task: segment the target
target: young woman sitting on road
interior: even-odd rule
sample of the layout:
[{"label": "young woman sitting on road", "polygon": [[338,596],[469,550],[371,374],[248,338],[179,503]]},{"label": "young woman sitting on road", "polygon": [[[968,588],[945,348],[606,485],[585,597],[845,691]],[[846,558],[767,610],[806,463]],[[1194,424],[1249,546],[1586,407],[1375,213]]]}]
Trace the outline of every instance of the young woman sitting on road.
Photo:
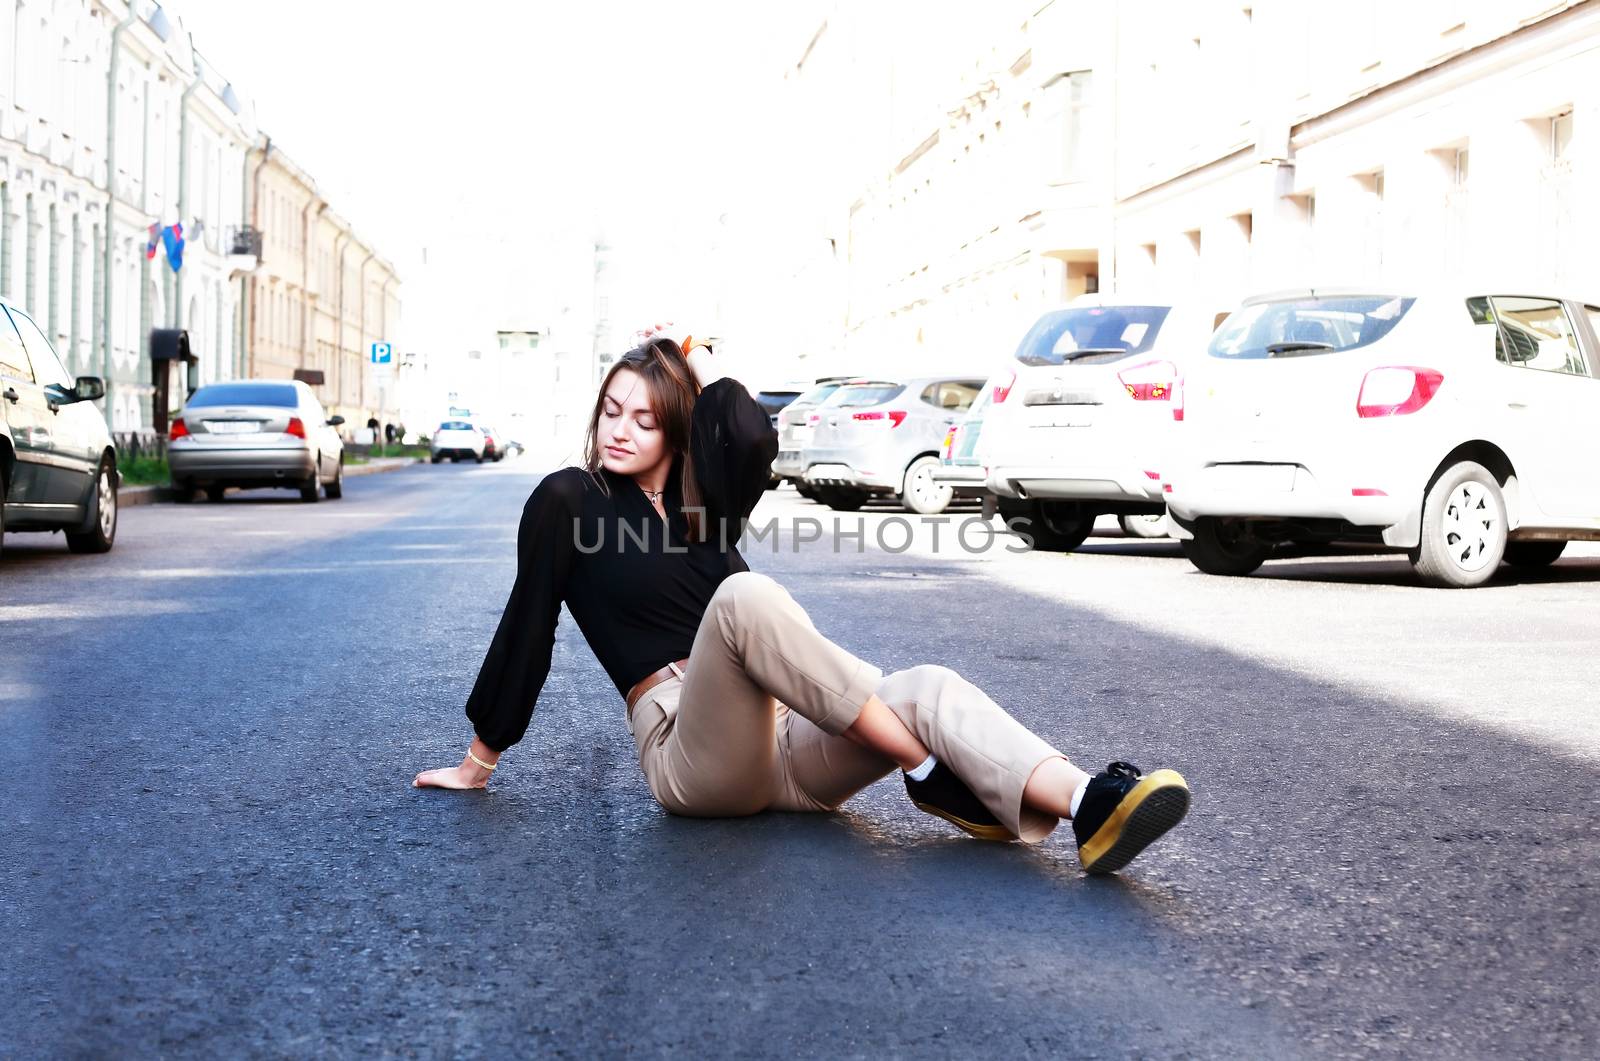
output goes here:
[{"label": "young woman sitting on road", "polygon": [[559,610],[564,602],[624,701],[643,773],[656,800],[670,813],[703,817],[745,816],[765,811],[830,811],[898,766],[913,805],[983,839],[1040,842],[1064,817],[1072,819],[1083,867],[1092,874],[1118,870],[1186,814],[1190,792],[1178,772],[1163,769],[1146,776],[1122,761],[1091,778],[952,669],[931,663],[886,674],[828,639],[779,582],[750,570],[734,544],[767,485],[778,442],[767,413],[736,380],[718,377],[711,347],[648,334],[605,377],[588,426],[584,467],[565,467],[541,479],[525,506],[519,529],[517,578],[465,709],[476,733],[462,764],[417,774],[415,786],[452,789],[483,788],[504,751],[522,739],[549,670]]}]

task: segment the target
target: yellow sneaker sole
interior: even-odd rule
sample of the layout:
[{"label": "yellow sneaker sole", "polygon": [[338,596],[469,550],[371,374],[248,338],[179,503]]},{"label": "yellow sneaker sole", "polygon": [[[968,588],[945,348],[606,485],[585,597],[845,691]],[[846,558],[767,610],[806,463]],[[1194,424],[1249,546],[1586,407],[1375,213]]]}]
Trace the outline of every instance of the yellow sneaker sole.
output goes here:
[{"label": "yellow sneaker sole", "polygon": [[1145,776],[1123,798],[1113,813],[1080,849],[1080,858],[1085,872],[1092,874],[1111,873],[1121,869],[1155,840],[1182,820],[1189,808],[1190,794],[1186,780],[1175,770],[1162,769]]},{"label": "yellow sneaker sole", "polygon": [[1017,839],[1016,835],[999,825],[981,825],[967,821],[929,804],[913,801],[914,805],[920,810],[949,822],[976,838],[989,841],[1009,842]]}]

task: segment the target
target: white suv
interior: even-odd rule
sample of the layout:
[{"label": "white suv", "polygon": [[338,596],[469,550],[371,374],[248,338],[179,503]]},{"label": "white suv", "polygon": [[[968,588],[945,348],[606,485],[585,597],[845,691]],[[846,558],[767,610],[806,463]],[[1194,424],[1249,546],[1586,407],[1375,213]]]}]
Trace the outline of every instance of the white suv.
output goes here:
[{"label": "white suv", "polygon": [[1144,537],[1161,536],[1165,509],[1161,478],[1162,457],[1174,424],[1174,397],[1181,365],[1204,352],[1218,315],[1197,308],[1124,297],[1088,295],[1041,316],[1019,343],[1011,371],[996,378],[977,449],[978,464],[987,468],[985,483],[1004,515],[1030,517],[1036,546],[1069,551],[1082,543],[1100,514],[1118,514],[1126,532]]},{"label": "white suv", "polygon": [[472,459],[479,463],[485,460],[486,435],[480,428],[466,420],[449,420],[441,423],[433,434],[431,448],[431,462],[437,464],[448,456],[454,463],[464,459]]},{"label": "white suv", "polygon": [[1595,425],[1600,422],[1599,307],[1559,297],[1318,289],[1251,298],[1222,325],[1183,383],[1178,456],[1162,470],[1175,533],[1193,564],[1208,573],[1242,575],[1261,565],[1277,542],[1366,541],[1405,550],[1424,581],[1439,586],[1472,587],[1490,579],[1501,561],[1528,567],[1553,563],[1570,539],[1600,539],[1600,463],[1594,456]]}]

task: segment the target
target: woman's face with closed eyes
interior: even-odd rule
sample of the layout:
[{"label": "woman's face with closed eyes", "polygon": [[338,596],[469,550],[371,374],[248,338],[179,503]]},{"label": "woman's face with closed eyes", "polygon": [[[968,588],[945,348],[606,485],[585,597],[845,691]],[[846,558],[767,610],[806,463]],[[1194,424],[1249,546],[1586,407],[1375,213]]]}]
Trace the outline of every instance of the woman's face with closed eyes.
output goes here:
[{"label": "woman's face with closed eyes", "polygon": [[636,372],[624,368],[615,372],[604,394],[597,424],[597,440],[603,467],[616,473],[635,477],[654,470],[661,463],[671,461],[656,415],[650,406],[648,389]]}]

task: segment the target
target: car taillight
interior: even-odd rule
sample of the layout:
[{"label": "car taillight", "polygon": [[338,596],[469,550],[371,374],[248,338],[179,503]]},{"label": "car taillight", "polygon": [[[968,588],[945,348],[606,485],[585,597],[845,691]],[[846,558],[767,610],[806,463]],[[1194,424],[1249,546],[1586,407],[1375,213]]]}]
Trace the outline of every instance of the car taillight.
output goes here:
[{"label": "car taillight", "polygon": [[169,429],[169,441],[178,439],[190,435],[190,432],[182,417],[173,419]]},{"label": "car taillight", "polygon": [[1436,370],[1410,366],[1388,366],[1373,369],[1367,372],[1360,387],[1356,409],[1359,417],[1368,418],[1410,414],[1426,406],[1442,385],[1443,375]]},{"label": "car taillight", "polygon": [[1016,381],[1016,374],[1013,370],[1004,384],[995,384],[993,388],[992,402],[996,404],[1003,403],[1011,391]]},{"label": "car taillight", "polygon": [[815,424],[821,420],[821,413],[809,413],[806,419],[806,424],[811,425]]},{"label": "car taillight", "polygon": [[285,430],[284,434],[295,436],[303,439],[307,438],[306,430],[301,419],[297,417],[291,417]]},{"label": "car taillight", "polygon": [[941,459],[946,461],[951,459],[954,441],[959,429],[959,425],[952,425],[948,429],[941,448]]},{"label": "car taillight", "polygon": [[870,421],[887,419],[891,421],[890,428],[899,426],[907,414],[904,410],[876,411],[854,412],[851,419],[859,421]]},{"label": "car taillight", "polygon": [[1156,360],[1137,365],[1118,373],[1118,378],[1131,398],[1137,401],[1172,401],[1177,373],[1176,366],[1165,360]]},{"label": "car taillight", "polygon": [[1185,421],[1185,382],[1181,374],[1175,379],[1173,386],[1172,407],[1172,416],[1175,421]]}]

